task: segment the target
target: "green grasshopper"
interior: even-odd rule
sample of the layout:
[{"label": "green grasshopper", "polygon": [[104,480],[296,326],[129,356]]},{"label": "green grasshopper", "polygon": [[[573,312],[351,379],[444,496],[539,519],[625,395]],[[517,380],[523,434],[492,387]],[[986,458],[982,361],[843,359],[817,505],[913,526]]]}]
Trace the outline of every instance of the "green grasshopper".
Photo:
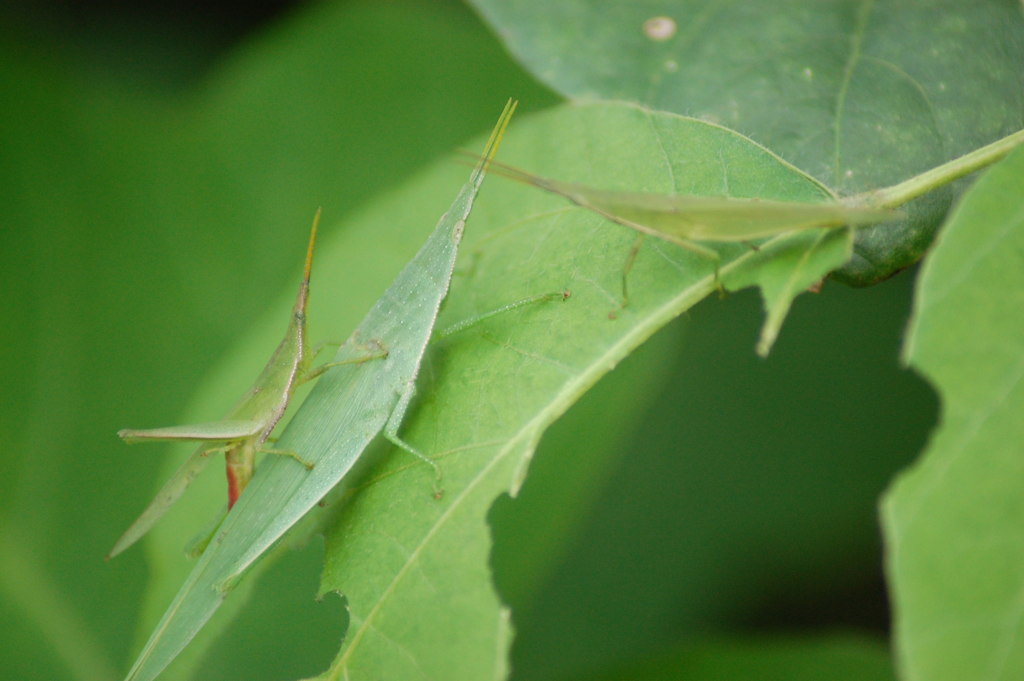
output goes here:
[{"label": "green grasshopper", "polygon": [[716,197],[601,190],[584,185],[548,179],[497,161],[491,161],[491,171],[498,175],[559,195],[575,204],[642,233],[664,239],[711,258],[717,258],[717,252],[693,242],[744,242],[788,232],[814,228],[859,227],[894,219],[900,216],[897,211],[839,200],[811,203],[750,198]]},{"label": "green grasshopper", "polygon": [[202,443],[164,485],[147,508],[118,540],[108,555],[108,559],[120,553],[144,536],[177,500],[205,466],[212,454],[225,453],[228,485],[228,509],[232,508],[252,478],[257,452],[289,456],[309,469],[314,466],[295,453],[265,446],[277,423],[282,417],[297,386],[316,377],[332,366],[386,356],[383,352],[342,362],[331,362],[311,370],[310,365],[318,351],[310,352],[306,334],[306,315],[311,267],[320,215],[319,210],[314,219],[308,245],[303,276],[285,335],[263,370],[250,389],[223,421],[149,429],[123,429],[117,433],[128,444],[156,441],[197,441]]},{"label": "green grasshopper", "polygon": [[718,252],[697,242],[741,243],[789,232],[818,228],[861,227],[899,218],[903,214],[889,208],[858,203],[851,200],[835,200],[811,203],[750,198],[716,197],[601,190],[586,185],[549,179],[503,163],[491,161],[491,171],[498,175],[560,196],[579,206],[638,232],[638,237],[627,258],[623,273],[623,308],[628,300],[626,281],[644,237],[648,235],[676,244],[714,262],[717,276]]}]

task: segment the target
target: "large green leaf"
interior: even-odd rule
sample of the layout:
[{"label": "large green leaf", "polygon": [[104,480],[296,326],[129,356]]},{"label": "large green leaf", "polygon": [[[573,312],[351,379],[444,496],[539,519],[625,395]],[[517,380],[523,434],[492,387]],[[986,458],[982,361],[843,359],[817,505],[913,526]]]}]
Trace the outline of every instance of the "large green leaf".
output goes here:
[{"label": "large green leaf", "polygon": [[[1024,126],[1024,21],[1019,4],[1008,0],[972,2],[889,0],[882,2],[796,0],[750,3],[719,3],[696,0],[656,0],[640,3],[610,3],[599,0],[543,1],[472,0],[515,56],[539,79],[570,98],[623,99],[724,124],[755,139],[845,195],[897,182]],[[866,230],[858,235],[855,258],[842,270],[843,279],[858,284],[872,283],[915,261],[927,246],[954,193],[946,189],[917,202],[903,228]]]},{"label": "large green leaf", "polygon": [[934,384],[943,399],[942,422],[921,460],[892,487],[883,506],[888,552],[888,568],[894,596],[897,653],[905,680],[951,681],[972,678],[1009,681],[1024,676],[1024,535],[1024,458],[1020,447],[1024,439],[1024,318],[1021,313],[1024,289],[1024,153],[1018,151],[983,176],[956,209],[921,272],[905,358]]},{"label": "large green leaf", "polygon": [[[542,432],[606,372],[666,323],[715,290],[714,264],[686,250],[651,238],[644,246],[631,277],[630,306],[610,316],[619,299],[623,261],[635,236],[629,230],[536,190],[491,179],[468,227],[467,239],[476,251],[468,276],[453,288],[446,315],[455,321],[530,295],[566,289],[572,294],[568,302],[537,304],[493,318],[437,343],[418,385],[422,399],[403,430],[408,439],[443,465],[445,494],[439,501],[430,498],[429,470],[399,452],[363,473],[329,533],[324,587],[344,593],[352,620],[343,650],[325,678],[355,677],[476,679],[503,669],[511,634],[507,612],[494,592],[488,567],[490,535],[485,517],[498,494],[518,492]],[[751,194],[789,200],[824,198],[824,189],[760,147],[718,126],[622,104],[564,106],[519,122],[510,130],[502,158],[547,174],[596,184],[663,192]],[[776,239],[756,253],[745,246],[723,247],[722,277],[726,285],[759,284],[777,293],[798,277],[811,283],[845,260],[849,243],[844,232],[818,232]],[[359,230],[375,233],[397,220],[405,193],[358,216]],[[593,146],[595,138],[615,143],[607,155]]]}]

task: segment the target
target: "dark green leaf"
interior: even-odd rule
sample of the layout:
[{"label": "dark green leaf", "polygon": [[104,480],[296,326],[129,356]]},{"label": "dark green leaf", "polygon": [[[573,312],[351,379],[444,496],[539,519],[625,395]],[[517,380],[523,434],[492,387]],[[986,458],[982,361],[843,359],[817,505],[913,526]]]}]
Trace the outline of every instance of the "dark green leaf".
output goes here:
[{"label": "dark green leaf", "polygon": [[[570,98],[622,99],[720,123],[752,137],[844,195],[892,184],[1024,127],[1024,20],[1018,4],[1004,0],[974,2],[893,0],[867,3],[844,0],[781,0],[753,3],[711,3],[694,0],[658,0],[640,3],[609,3],[598,0],[573,0],[568,2],[472,0],[512,52],[542,81]],[[842,279],[855,284],[872,283],[917,260],[929,243],[954,193],[945,189],[916,201],[903,227],[867,229],[858,235],[854,258],[842,271]],[[660,18],[671,23],[647,23]]]}]

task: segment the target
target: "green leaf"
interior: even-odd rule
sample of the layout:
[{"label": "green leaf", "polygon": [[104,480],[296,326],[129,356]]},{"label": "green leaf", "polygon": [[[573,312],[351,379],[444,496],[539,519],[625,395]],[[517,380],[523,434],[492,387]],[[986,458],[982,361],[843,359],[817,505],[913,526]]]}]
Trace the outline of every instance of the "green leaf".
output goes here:
[{"label": "green leaf", "polygon": [[733,290],[756,284],[760,286],[766,309],[766,318],[757,347],[758,354],[766,356],[774,343],[794,298],[822,280],[829,271],[840,266],[850,258],[853,234],[850,229],[816,230],[774,241],[762,247],[751,258],[748,266],[736,274],[724,278],[725,285]]},{"label": "green leaf", "polygon": [[[570,98],[620,99],[724,124],[760,142],[841,193],[851,194],[891,184],[976,148],[1024,126],[1024,19],[1017,4],[996,0],[976,2],[854,2],[810,0],[782,0],[754,3],[710,3],[693,0],[659,0],[637,3],[472,0],[474,4],[517,58],[540,80]],[[867,229],[857,234],[856,257],[841,271],[844,281],[870,284],[919,259],[955,193],[947,189],[916,201],[903,227]],[[672,23],[648,24],[659,17]]]},{"label": "green leaf", "polygon": [[[455,283],[444,314],[454,322],[531,295],[566,289],[573,295],[565,302],[537,304],[498,316],[434,344],[418,384],[420,400],[403,429],[403,436],[442,465],[445,494],[439,501],[431,498],[430,470],[400,452],[386,457],[356,480],[329,533],[323,590],[339,590],[348,600],[352,620],[345,645],[325,679],[343,677],[471,679],[501,675],[511,635],[508,614],[494,592],[488,567],[490,536],[486,516],[497,495],[518,492],[542,432],[602,376],[653,333],[715,289],[714,264],[678,246],[648,238],[631,275],[631,304],[610,319],[619,299],[623,263],[634,237],[632,231],[535,189],[490,178],[467,228],[466,249],[475,250],[465,278]],[[753,143],[717,126],[620,103],[561,107],[513,124],[501,157],[546,175],[610,188],[748,195],[790,200],[811,200],[827,195],[819,185]],[[756,252],[743,245],[723,245],[722,276],[727,286],[757,284],[769,287],[778,301],[790,302],[794,281],[815,281],[846,258],[848,238],[840,231],[776,238]],[[410,203],[402,193],[358,216],[358,229],[373,233],[395,221],[396,205]],[[593,139],[607,139],[616,149],[594,153]],[[819,241],[839,243],[839,248],[821,248]]]},{"label": "green leaf", "polygon": [[1024,461],[1019,443],[1024,442],[1024,320],[1021,304],[1024,299],[1024,151],[1019,150],[984,175],[958,205],[922,270],[905,351],[908,362],[932,382],[943,399],[942,421],[922,459],[896,481],[886,497],[883,509],[888,552],[888,569],[894,598],[897,653],[905,681],[950,681],[972,678],[1007,681],[1024,677],[1024,532]]}]

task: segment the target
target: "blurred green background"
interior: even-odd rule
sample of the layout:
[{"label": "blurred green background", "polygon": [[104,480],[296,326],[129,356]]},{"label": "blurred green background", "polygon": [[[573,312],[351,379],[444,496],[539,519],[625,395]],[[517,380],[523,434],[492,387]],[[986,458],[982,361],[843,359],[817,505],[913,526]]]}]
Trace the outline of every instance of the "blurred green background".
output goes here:
[{"label": "blurred green background", "polygon": [[[240,337],[257,325],[267,302],[292,291],[308,223],[316,205],[325,207],[325,241],[341,217],[489,127],[506,96],[517,96],[528,113],[559,101],[515,64],[470,9],[448,0],[360,1],[254,8],[153,4],[150,10],[83,4],[12,3],[0,10],[0,285],[4,341],[1,416],[8,444],[0,460],[0,634],[0,672],[11,679],[111,679],[124,674],[149,627],[142,614],[148,576],[171,567],[148,563],[142,549],[105,564],[102,555],[152,495],[165,468],[160,447],[127,450],[114,435],[119,428],[215,417],[229,402],[185,408]],[[909,270],[876,287],[856,291],[829,283],[820,295],[800,297],[771,357],[761,361],[752,353],[762,312],[753,291],[707,301],[663,331],[589,393],[544,439],[519,499],[500,499],[493,512],[496,586],[512,608],[517,635],[512,658],[515,679],[617,678],[618,667],[643,658],[665,678],[754,678],[782,655],[808,660],[850,657],[850,678],[885,678],[887,618],[875,504],[890,477],[920,452],[937,410],[931,390],[897,361],[915,273]],[[318,546],[277,562],[260,582],[245,612],[204,663],[200,678],[278,679],[314,674],[329,662],[345,619],[337,598],[315,604]],[[536,568],[538,527],[556,517],[558,559]],[[313,339],[342,336],[348,328],[334,319],[314,316]],[[344,292],[322,294],[344,306]],[[603,465],[579,466],[589,456]]]}]

